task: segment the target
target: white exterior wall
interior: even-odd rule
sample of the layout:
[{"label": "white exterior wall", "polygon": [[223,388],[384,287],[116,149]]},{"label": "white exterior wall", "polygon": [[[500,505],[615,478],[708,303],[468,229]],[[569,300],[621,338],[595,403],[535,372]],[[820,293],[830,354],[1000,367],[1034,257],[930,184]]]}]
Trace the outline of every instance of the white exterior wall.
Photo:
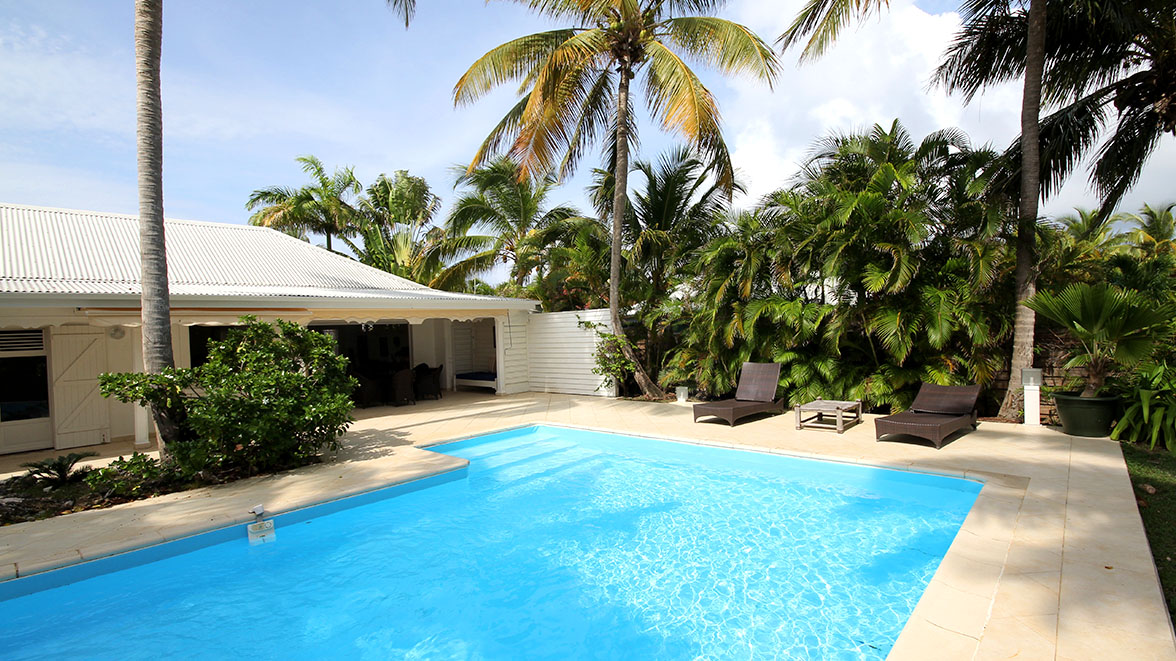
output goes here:
[{"label": "white exterior wall", "polygon": [[412,365],[425,363],[432,367],[443,366],[441,382],[445,388],[451,388],[454,371],[453,358],[449,355],[447,334],[451,321],[444,319],[429,319],[417,324],[410,325],[410,345],[412,352]]},{"label": "white exterior wall", "polygon": [[582,321],[607,325],[609,321],[608,309],[531,314],[528,321],[528,347],[529,387],[531,391],[615,397],[615,388],[602,386],[604,378],[592,373],[598,336],[595,330],[583,328],[578,323]]},{"label": "white exterior wall", "polygon": [[511,312],[504,318],[500,317],[495,320],[496,341],[498,357],[498,392],[502,394],[511,394],[529,391],[528,317],[532,314],[525,312]]}]

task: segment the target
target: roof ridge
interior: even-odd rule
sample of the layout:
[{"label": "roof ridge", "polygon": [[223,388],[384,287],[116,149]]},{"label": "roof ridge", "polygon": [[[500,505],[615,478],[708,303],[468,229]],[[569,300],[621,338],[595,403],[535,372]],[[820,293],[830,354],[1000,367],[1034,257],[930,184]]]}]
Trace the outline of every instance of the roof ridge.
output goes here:
[{"label": "roof ridge", "polygon": [[[62,207],[53,207],[5,202],[0,202],[0,209],[5,208],[75,214],[82,217],[101,218],[109,218],[139,222],[140,216],[132,214]],[[165,215],[164,222],[249,230],[263,230],[272,228],[236,223],[168,217]]]}]

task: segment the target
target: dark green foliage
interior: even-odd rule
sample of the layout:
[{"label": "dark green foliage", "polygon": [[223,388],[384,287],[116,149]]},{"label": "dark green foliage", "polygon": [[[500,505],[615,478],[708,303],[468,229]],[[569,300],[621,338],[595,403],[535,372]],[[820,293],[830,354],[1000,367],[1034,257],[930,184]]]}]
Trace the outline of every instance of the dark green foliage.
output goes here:
[{"label": "dark green foliage", "polygon": [[142,453],[135,452],[128,460],[120,457],[104,467],[93,470],[85,476],[85,482],[93,491],[105,498],[136,498],[155,494],[176,482],[178,477],[174,467]]},{"label": "dark green foliage", "polygon": [[1167,332],[1173,313],[1173,307],[1148,300],[1137,291],[1120,289],[1104,283],[1092,284],[1083,282],[1069,285],[1056,294],[1042,290],[1024,304],[1039,314],[1061,326],[1080,344],[1064,367],[1086,367],[1088,380],[1082,396],[1093,397],[1103,388],[1108,373],[1115,367],[1130,367],[1148,358],[1154,349],[1156,339]]},{"label": "dark green foliage", "polygon": [[583,321],[579,321],[579,325],[584,328],[595,330],[598,336],[599,340],[594,358],[595,362],[592,372],[597,375],[604,377],[605,381],[601,386],[616,386],[619,390],[623,385],[627,377],[633,373],[636,366],[625,354],[622,348],[622,343],[628,343],[628,339],[609,332],[606,325]]},{"label": "dark green foliage", "polygon": [[694,382],[704,394],[720,395],[734,388],[742,361],[782,362],[781,386],[792,403],[819,398],[862,399],[870,406],[906,406],[922,381],[944,384],[989,383],[1003,364],[1012,311],[1008,220],[1011,216],[1008,200],[990,191],[987,177],[1001,164],[992,152],[971,149],[963,133],[944,129],[915,144],[900,123],[858,134],[829,136],[821,141],[793,185],[770,196],[762,208],[728,217],[717,236],[698,251],[692,265],[694,292],[682,316],[690,322],[683,341],[670,355],[661,381]]},{"label": "dark green foliage", "polygon": [[1130,377],[1130,383],[1123,394],[1125,401],[1125,410],[1111,434],[1111,438],[1136,443],[1146,443],[1152,451],[1159,445],[1176,454],[1176,371],[1161,362],[1140,369]]},{"label": "dark green foliage", "polygon": [[29,469],[25,477],[32,479],[38,484],[56,489],[78,481],[84,478],[90,468],[75,470],[76,464],[83,459],[98,456],[95,452],[84,452],[82,453],[73,453],[39,461],[22,463],[21,467]]},{"label": "dark green foliage", "polygon": [[183,441],[168,445],[167,456],[186,476],[206,471],[254,474],[306,464],[325,448],[334,449],[349,424],[354,380],[346,374],[347,359],[336,354],[334,342],[330,337],[281,320],[272,325],[243,316],[243,326],[231,329],[225,341],[210,344],[208,361],[200,367],[165,370],[161,375],[105,374],[100,379],[103,394],[126,402],[153,403],[183,412]]}]

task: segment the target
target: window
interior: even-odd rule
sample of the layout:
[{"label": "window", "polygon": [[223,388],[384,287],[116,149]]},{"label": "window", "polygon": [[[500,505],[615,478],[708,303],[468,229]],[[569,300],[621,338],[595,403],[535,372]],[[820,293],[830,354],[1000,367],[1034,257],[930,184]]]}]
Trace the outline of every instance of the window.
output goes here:
[{"label": "window", "polygon": [[49,398],[49,380],[47,356],[45,351],[43,330],[26,331],[0,331],[0,422],[8,422],[46,418],[50,417]]}]

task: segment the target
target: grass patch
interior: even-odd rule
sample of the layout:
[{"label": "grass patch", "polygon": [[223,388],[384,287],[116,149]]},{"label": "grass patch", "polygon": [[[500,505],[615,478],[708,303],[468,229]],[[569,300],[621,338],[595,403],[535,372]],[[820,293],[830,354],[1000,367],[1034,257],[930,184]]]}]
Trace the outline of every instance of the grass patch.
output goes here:
[{"label": "grass patch", "polygon": [[1170,613],[1176,615],[1176,456],[1164,450],[1153,452],[1137,446],[1122,443],[1122,449],[1134,488],[1143,522],[1159,574],[1165,597]]}]

